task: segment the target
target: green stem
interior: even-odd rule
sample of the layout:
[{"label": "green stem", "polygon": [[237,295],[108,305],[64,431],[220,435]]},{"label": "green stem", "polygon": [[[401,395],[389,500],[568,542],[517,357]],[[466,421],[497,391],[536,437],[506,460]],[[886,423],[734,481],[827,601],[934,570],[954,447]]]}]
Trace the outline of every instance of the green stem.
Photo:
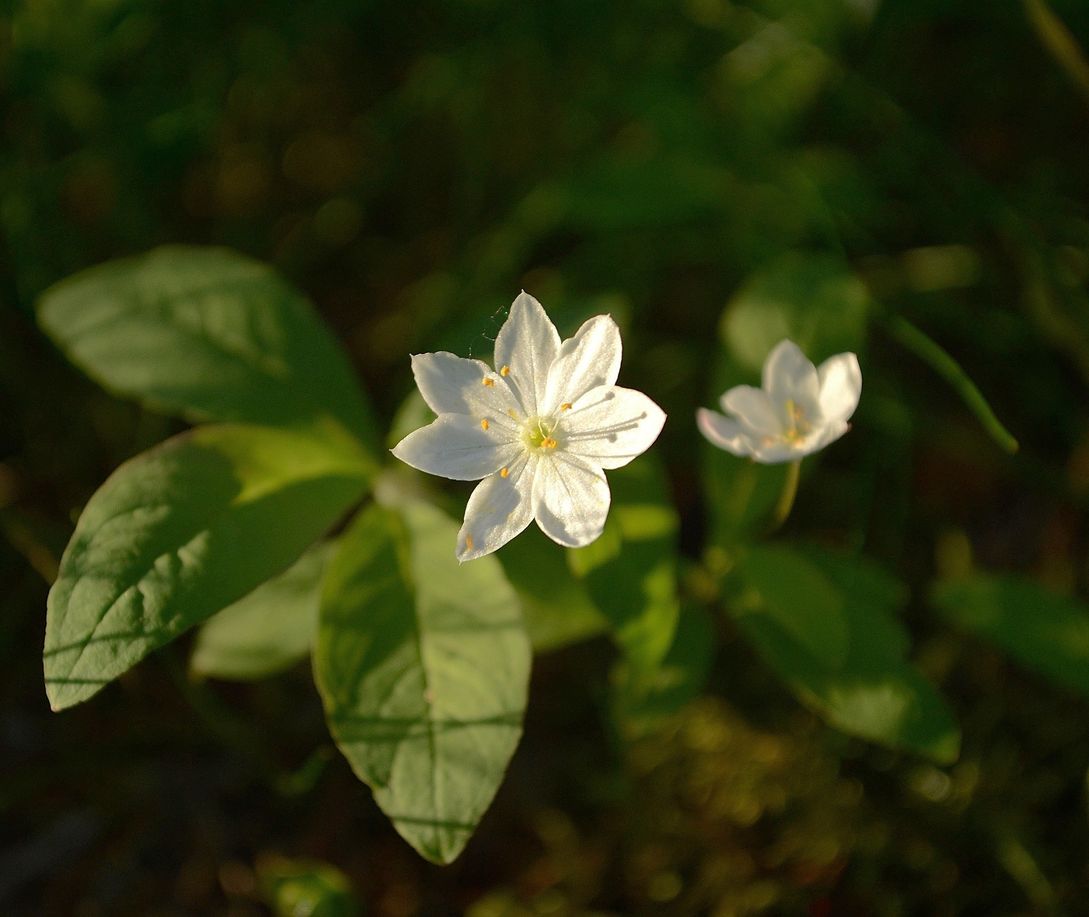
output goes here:
[{"label": "green stem", "polygon": [[773,512],[771,526],[768,535],[779,529],[789,516],[795,501],[800,477],[801,458],[789,464],[781,493]]},{"label": "green stem", "polygon": [[958,363],[936,342],[913,324],[900,316],[892,316],[886,320],[888,329],[897,340],[923,360],[955,390],[994,440],[1008,453],[1018,452],[1019,444],[1015,437],[1003,426],[978,388],[968,377]]}]

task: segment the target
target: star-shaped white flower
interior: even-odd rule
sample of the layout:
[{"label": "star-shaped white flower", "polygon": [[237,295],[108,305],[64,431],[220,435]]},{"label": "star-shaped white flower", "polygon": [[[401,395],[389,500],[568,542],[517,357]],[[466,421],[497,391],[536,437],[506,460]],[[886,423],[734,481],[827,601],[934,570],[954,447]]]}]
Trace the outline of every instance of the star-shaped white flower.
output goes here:
[{"label": "star-shaped white flower", "polygon": [[857,407],[861,392],[861,372],[855,353],[842,353],[831,357],[816,368],[793,341],[784,338],[769,354],[763,366],[761,388],[743,385],[731,388],[719,399],[722,408],[731,418],[703,408],[697,410],[697,426],[711,443],[738,456],[748,456],[761,463],[778,463],[797,460],[822,448],[842,436],[849,428],[848,421]]},{"label": "star-shaped white flower", "polygon": [[422,471],[457,480],[482,480],[469,498],[457,546],[458,560],[467,561],[496,551],[536,520],[543,533],[568,548],[586,545],[601,534],[612,498],[603,470],[621,467],[645,451],[657,438],[666,418],[662,410],[643,393],[615,385],[622,359],[619,328],[608,314],[586,320],[573,337],[563,342],[538,300],[523,291],[515,300],[495,342],[495,371],[484,362],[440,352],[412,356],[412,366],[418,389],[438,419],[406,436],[392,451],[399,459]]}]

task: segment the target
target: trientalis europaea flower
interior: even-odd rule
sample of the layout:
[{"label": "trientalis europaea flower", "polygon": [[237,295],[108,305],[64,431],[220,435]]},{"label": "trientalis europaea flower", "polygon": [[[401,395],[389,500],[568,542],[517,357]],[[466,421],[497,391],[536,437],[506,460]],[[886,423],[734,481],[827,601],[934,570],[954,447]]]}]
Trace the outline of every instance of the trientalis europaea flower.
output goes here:
[{"label": "trientalis europaea flower", "polygon": [[719,399],[722,408],[730,417],[702,408],[697,410],[697,426],[711,443],[738,456],[748,456],[761,463],[777,463],[797,460],[822,448],[842,436],[849,428],[848,421],[856,409],[861,393],[861,372],[855,353],[843,353],[830,357],[817,368],[791,340],[783,339],[769,354],[763,366],[761,388],[743,385],[731,388]]},{"label": "trientalis europaea flower", "polygon": [[469,498],[455,553],[462,562],[494,552],[535,521],[544,533],[563,546],[578,547],[595,540],[602,531],[612,498],[603,470],[621,467],[646,450],[657,438],[666,418],[661,409],[643,393],[615,385],[621,362],[620,329],[608,314],[591,318],[564,342],[538,301],[523,291],[515,300],[495,342],[495,370],[484,362],[443,352],[413,355],[412,369],[423,399],[438,416],[431,424],[408,435],[392,450],[395,456],[419,470],[457,480],[482,480]]}]

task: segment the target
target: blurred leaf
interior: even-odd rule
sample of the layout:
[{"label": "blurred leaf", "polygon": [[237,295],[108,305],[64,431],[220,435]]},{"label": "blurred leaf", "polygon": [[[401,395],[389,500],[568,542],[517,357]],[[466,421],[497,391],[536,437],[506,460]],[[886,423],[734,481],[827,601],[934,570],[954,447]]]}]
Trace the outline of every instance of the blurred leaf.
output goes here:
[{"label": "blurred leaf", "polygon": [[454,551],[458,526],[439,511],[423,503],[406,502],[396,511],[375,505],[362,512],[345,535],[326,576],[314,668],[332,734],[358,776],[372,788],[376,801],[403,837],[423,855],[434,862],[449,863],[458,856],[494,796],[520,735],[526,702],[531,654],[515,594],[496,559],[490,555],[459,566]]},{"label": "blurred leaf", "polygon": [[331,864],[310,860],[289,860],[277,857],[265,859],[258,864],[258,874],[263,895],[277,917],[355,917],[363,912],[346,876]]},{"label": "blurred leaf", "polygon": [[[722,340],[738,369],[758,376],[767,355],[780,340],[790,337],[815,364],[836,353],[861,350],[865,339],[866,325],[872,305],[866,288],[842,258],[833,255],[794,252],[781,256],[754,274],[727,306],[720,325]],[[757,379],[738,379],[733,384]]]},{"label": "blurred leaf", "polygon": [[237,602],[214,615],[199,629],[190,660],[190,669],[194,674],[232,680],[256,680],[289,668],[308,655],[316,632],[322,580],[328,562],[336,547],[335,542],[322,542],[310,548],[287,570],[266,582]]},{"label": "blurred leaf", "polygon": [[197,427],[123,464],[90,499],[62,558],[59,576],[49,595],[44,657],[46,690],[54,711],[86,700],[153,650],[237,600],[291,563],[361,495],[368,483],[368,463],[346,437],[338,449],[329,441],[282,430],[236,425]]},{"label": "blurred leaf", "polygon": [[917,752],[939,763],[951,763],[959,755],[960,733],[951,713],[938,692],[905,659],[906,637],[894,614],[905,595],[901,586],[872,561],[814,550],[796,551],[796,557],[783,572],[784,578],[801,568],[798,561],[812,565],[821,578],[821,590],[839,595],[834,601],[841,612],[846,629],[846,654],[839,664],[805,646],[781,621],[781,610],[750,604],[737,615],[738,624],[768,665],[783,679],[799,699],[839,730],[885,745]]},{"label": "blurred leaf", "polygon": [[1060,684],[1089,696],[1089,607],[1074,599],[1054,593],[1029,580],[1010,575],[976,575],[936,583],[931,592],[931,603],[951,622],[991,641],[1024,665]]},{"label": "blurred leaf", "polygon": [[567,551],[569,567],[584,582],[594,602],[608,620],[616,643],[620,646],[629,665],[642,672],[652,671],[661,661],[671,645],[679,611],[676,572],[678,518],[670,499],[663,466],[654,456],[643,456],[637,461],[609,473],[612,504],[602,537],[584,547]]},{"label": "blurred leaf", "polygon": [[316,418],[331,416],[373,448],[379,443],[372,416],[344,354],[308,301],[267,266],[226,249],[170,246],[136,257],[117,260],[85,270],[46,290],[38,304],[41,326],[78,366],[112,393],[137,399],[155,409],[182,415],[192,420],[239,421],[276,425],[312,424]]},{"label": "blurred leaf", "polygon": [[637,734],[652,728],[663,719],[674,713],[699,694],[705,683],[711,667],[715,645],[712,621],[707,609],[698,605],[684,605],[681,609],[671,645],[660,665],[650,673],[642,672],[621,661],[614,674],[613,706],[618,719]]},{"label": "blurred leaf", "polygon": [[550,540],[534,525],[499,550],[497,555],[521,602],[526,629],[535,652],[546,652],[599,635],[608,629],[608,622],[589,597],[585,584],[574,576],[568,566],[565,549]]},{"label": "blurred leaf", "polygon": [[769,617],[808,652],[830,668],[838,668],[845,660],[848,648],[848,636],[844,594],[816,565],[793,549],[783,545],[762,545],[752,547],[741,556],[737,573],[748,588],[730,605],[739,618],[752,611]]}]

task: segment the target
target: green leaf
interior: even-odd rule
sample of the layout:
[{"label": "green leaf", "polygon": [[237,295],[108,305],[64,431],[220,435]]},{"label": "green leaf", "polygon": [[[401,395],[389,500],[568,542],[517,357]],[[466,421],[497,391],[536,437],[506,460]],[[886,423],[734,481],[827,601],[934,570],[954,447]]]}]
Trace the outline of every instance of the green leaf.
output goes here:
[{"label": "green leaf", "polygon": [[169,246],[138,256],[109,262],[78,273],[45,291],[38,304],[41,326],[76,365],[110,391],[168,413],[177,413],[193,421],[237,421],[273,425],[311,425],[316,418],[330,416],[373,448],[379,443],[371,414],[343,352],[308,301],[267,266],[226,249]]},{"label": "green leaf", "polygon": [[313,666],[332,735],[358,776],[372,788],[376,801],[403,837],[427,859],[446,864],[458,856],[494,796],[519,739],[526,702],[531,653],[521,619],[517,597],[494,556],[484,557],[459,566],[454,554],[458,525],[429,504],[404,502],[397,511],[374,505],[361,513],[343,538],[326,576]]},{"label": "green leaf", "polygon": [[303,554],[296,563],[281,574],[267,581],[242,599],[214,615],[199,629],[190,661],[190,671],[197,675],[232,680],[257,680],[290,668],[309,654],[316,633],[322,581],[326,567],[336,547],[334,541],[318,543]]},{"label": "green leaf", "polygon": [[1089,608],[1084,603],[1050,591],[1029,580],[1010,575],[977,575],[936,583],[930,594],[931,603],[950,621],[991,641],[1024,665],[1060,684],[1089,696]]},{"label": "green leaf", "polygon": [[597,540],[584,547],[567,551],[569,568],[583,580],[595,605],[606,616],[615,640],[629,664],[642,671],[651,671],[660,663],[672,643],[679,610],[676,575],[678,517],[670,501],[663,467],[653,456],[644,456],[638,461],[609,473],[612,503],[604,531]]},{"label": "green leaf", "polygon": [[608,628],[608,622],[592,601],[583,582],[574,577],[568,566],[565,549],[549,539],[535,526],[531,526],[496,554],[521,602],[526,629],[535,652],[546,652],[603,634]]},{"label": "green leaf", "polygon": [[[790,337],[815,364],[836,353],[861,350],[864,342],[866,325],[872,306],[866,287],[841,258],[827,254],[789,253],[773,261],[752,276],[728,305],[722,316],[720,332],[736,373],[746,372],[758,376],[767,355],[780,340]],[[737,378],[731,385],[755,380],[748,378]]]},{"label": "green leaf", "polygon": [[267,857],[258,862],[258,872],[262,895],[277,917],[356,917],[362,912],[348,879],[339,869],[327,863],[311,860],[288,860],[277,857]]},{"label": "green leaf", "polygon": [[86,700],[153,650],[237,600],[290,564],[362,494],[368,482],[368,463],[350,439],[335,442],[282,430],[240,425],[197,427],[123,464],[90,499],[62,558],[58,578],[50,592],[44,656],[46,690],[54,711]]},{"label": "green leaf", "polygon": [[753,546],[741,556],[738,572],[747,588],[731,606],[737,617],[751,612],[770,618],[808,653],[833,668],[839,667],[846,657],[848,649],[848,626],[844,607],[847,597],[824,572],[808,559],[789,547],[779,545]]},{"label": "green leaf", "polygon": [[710,670],[715,646],[714,631],[710,615],[702,605],[686,605],[681,609],[671,645],[660,665],[651,672],[641,672],[622,662],[614,671],[612,702],[614,712],[621,724],[637,735],[652,729],[699,694],[705,683]]},{"label": "green leaf", "polygon": [[[738,617],[739,625],[765,662],[782,678],[799,699],[839,730],[894,748],[908,749],[940,763],[952,763],[959,754],[960,734],[954,718],[940,695],[905,658],[907,638],[895,615],[906,594],[896,581],[874,562],[812,549],[797,553],[796,559],[812,565],[824,580],[822,588],[838,593],[837,601],[846,629],[846,653],[838,664],[828,656],[815,653],[780,621],[781,614],[771,609],[750,605]],[[784,567],[784,578],[791,573]]]}]

